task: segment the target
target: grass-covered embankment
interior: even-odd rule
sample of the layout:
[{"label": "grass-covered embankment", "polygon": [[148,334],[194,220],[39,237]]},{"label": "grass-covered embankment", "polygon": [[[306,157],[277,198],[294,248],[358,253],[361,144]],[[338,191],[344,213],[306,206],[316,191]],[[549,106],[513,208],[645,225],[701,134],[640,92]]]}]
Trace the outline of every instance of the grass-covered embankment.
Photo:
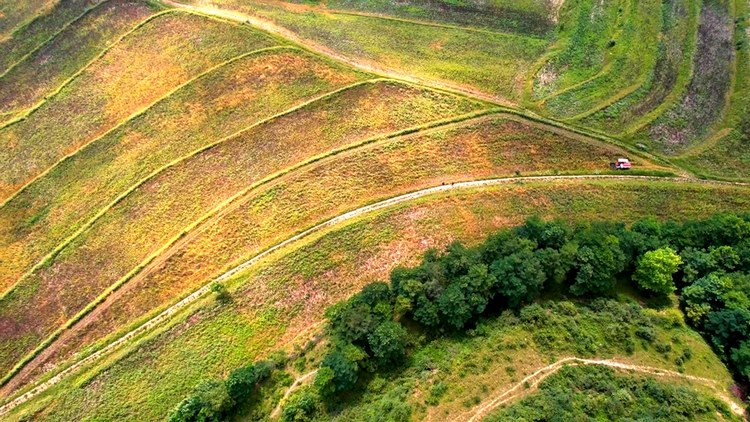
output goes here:
[{"label": "grass-covered embankment", "polygon": [[132,114],[148,106],[181,85],[210,68],[239,55],[276,44],[274,40],[263,34],[235,24],[179,12],[167,12],[147,21],[105,52],[95,63],[83,70],[24,118],[0,130],[0,138],[7,147],[0,150],[0,197],[3,201],[28,182],[52,166],[61,159],[101,135]]},{"label": "grass-covered embankment", "polygon": [[[27,412],[34,412],[39,419],[80,419],[86,417],[160,419],[202,379],[219,377],[226,372],[262,356],[276,346],[292,339],[302,329],[322,319],[322,310],[372,281],[386,278],[393,266],[413,264],[427,247],[442,247],[455,239],[473,244],[497,228],[520,224],[528,215],[559,216],[571,221],[588,221],[598,219],[633,221],[646,215],[683,220],[747,207],[750,195],[742,188],[652,181],[648,182],[568,181],[501,186],[466,192],[441,194],[364,217],[347,225],[312,236],[295,248],[271,257],[230,283],[231,303],[219,307],[208,298],[183,313],[171,328],[162,331],[137,353],[115,356],[106,365],[100,379],[84,374],[65,381],[11,414],[11,420]],[[714,372],[716,365],[701,366],[695,361],[695,373],[688,364],[685,373],[699,375]]]},{"label": "grass-covered embankment", "polygon": [[148,109],[143,114],[124,123],[85,147],[28,186],[4,205],[0,217],[3,223],[0,236],[4,241],[0,253],[6,264],[0,272],[0,287],[10,286],[46,256],[67,240],[106,208],[157,172],[169,165],[254,124],[317,97],[360,81],[368,76],[321,60],[295,49],[283,48],[250,53],[210,71]]}]

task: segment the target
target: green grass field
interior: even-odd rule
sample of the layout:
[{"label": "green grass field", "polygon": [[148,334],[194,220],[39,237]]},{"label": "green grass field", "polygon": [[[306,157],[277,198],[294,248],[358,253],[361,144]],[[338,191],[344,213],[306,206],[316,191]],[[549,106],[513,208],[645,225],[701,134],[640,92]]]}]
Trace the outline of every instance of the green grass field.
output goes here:
[{"label": "green grass field", "polygon": [[[653,68],[655,60],[657,40],[661,24],[659,14],[662,7],[662,1],[637,1],[620,5],[622,23],[617,25],[617,31],[609,40],[603,62],[604,66],[598,74],[545,98],[543,102],[543,108],[552,115],[561,118],[570,118],[601,107],[601,105],[640,85],[647,72]],[[576,39],[570,39],[570,48],[580,48]]]},{"label": "green grass field", "polygon": [[621,133],[633,126],[658,116],[659,110],[672,103],[681,95],[690,78],[691,60],[697,25],[697,3],[693,1],[675,0],[663,2],[661,13],[661,36],[656,45],[655,64],[647,74],[645,82],[637,90],[605,107],[592,113],[581,121],[586,125],[613,133]]},{"label": "green grass field", "polygon": [[[421,78],[436,79],[451,84],[467,87],[514,100],[519,99],[523,84],[523,77],[531,65],[544,51],[548,44],[546,40],[510,34],[478,32],[452,28],[430,26],[407,22],[343,14],[327,13],[304,9],[300,10],[275,4],[265,4],[231,0],[218,2],[218,4],[266,19],[304,38],[346,57],[389,68]],[[397,39],[405,41],[397,45],[392,42]]]},{"label": "green grass field", "polygon": [[[750,4],[740,0],[403,0],[291,0],[54,0],[0,3],[0,420],[162,420],[201,380],[222,378],[241,365],[285,352],[293,358],[257,387],[263,391],[228,420],[265,420],[296,378],[318,368],[330,345],[308,339],[320,333],[324,310],[373,281],[386,279],[395,266],[416,264],[428,248],[443,248],[456,239],[474,246],[495,230],[519,225],[530,215],[573,222],[695,219],[721,212],[744,213],[750,206],[750,170]],[[659,352],[644,342],[629,353],[607,339],[608,311],[591,301],[575,298],[576,316],[558,312],[566,298],[552,290],[538,302],[552,316],[548,327],[531,327],[517,315],[491,315],[476,332],[414,337],[409,360],[395,369],[372,375],[325,412],[336,420],[387,420],[392,409],[410,409],[411,420],[468,420],[472,412],[541,367],[570,355],[609,359],[716,379],[719,390],[665,376],[659,384],[696,390],[694,401],[732,395],[727,387],[741,379],[734,359],[687,326],[658,326],[658,345],[669,344],[674,353]],[[316,228],[223,282],[230,300],[209,293],[79,370],[64,371],[100,351],[242,263],[311,228]],[[644,411],[655,403],[629,386],[646,382],[642,375],[602,372],[619,391],[570,395],[568,410],[605,420],[625,389]],[[561,382],[573,388],[583,375],[565,368],[492,413],[488,420],[512,420],[559,399]],[[443,190],[350,218],[347,213],[405,194],[440,186]],[[627,282],[608,294],[622,303],[653,303]],[[515,178],[481,187],[450,189],[457,182]],[[598,345],[594,350],[578,347],[576,324]],[[687,418],[708,420],[725,409],[717,404]],[[610,162],[627,157],[634,166],[628,173],[610,170]],[[673,355],[685,346],[696,352],[682,367]],[[28,391],[34,397],[7,413],[5,406]],[[57,377],[62,380],[37,396],[34,387]],[[653,310],[643,310],[643,318],[658,318]]]},{"label": "green grass field", "polygon": [[327,9],[339,9],[373,13],[423,21],[443,23],[469,27],[484,28],[532,36],[543,37],[549,36],[553,29],[556,15],[555,4],[534,0],[496,0],[488,2],[478,1],[457,2],[449,1],[428,2],[416,0],[395,3],[383,0],[375,1],[351,0],[331,0],[326,3]]},{"label": "green grass field", "polygon": [[[93,379],[85,374],[65,382],[13,414],[13,421],[24,413],[48,420],[134,418],[159,419],[200,380],[218,376],[235,367],[264,355],[272,349],[294,338],[298,332],[320,319],[320,311],[330,304],[349,295],[365,283],[384,278],[395,265],[412,264],[427,247],[440,247],[457,238],[472,243],[481,239],[488,231],[520,223],[527,215],[558,216],[573,220],[614,218],[631,221],[644,215],[682,219],[745,206],[750,199],[742,188],[665,183],[604,182],[563,182],[522,184],[434,196],[372,215],[306,240],[303,244],[271,258],[230,283],[231,304],[221,306],[209,297],[183,313],[170,329],[160,333],[135,353],[128,353],[95,370]],[[700,353],[710,361],[696,360],[686,366],[686,374],[717,377],[720,366],[710,354]],[[639,359],[641,363],[673,368],[658,357]],[[703,342],[694,337],[696,350]]]}]

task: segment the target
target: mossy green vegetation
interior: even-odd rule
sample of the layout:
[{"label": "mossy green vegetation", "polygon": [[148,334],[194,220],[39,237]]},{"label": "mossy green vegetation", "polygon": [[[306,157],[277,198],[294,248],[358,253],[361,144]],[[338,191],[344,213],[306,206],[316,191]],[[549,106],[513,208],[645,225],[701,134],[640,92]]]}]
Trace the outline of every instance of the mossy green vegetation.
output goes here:
[{"label": "mossy green vegetation", "polygon": [[[231,8],[263,18],[291,31],[300,37],[314,42],[346,57],[407,73],[413,77],[440,80],[450,84],[467,87],[510,99],[519,99],[525,74],[533,63],[545,50],[550,41],[512,34],[478,32],[454,28],[437,27],[416,23],[345,14],[327,13],[313,9],[297,10],[282,3],[274,4],[252,3],[240,1],[222,1],[222,6]],[[403,40],[399,44],[392,40]]]},{"label": "mossy green vegetation", "polygon": [[696,1],[676,0],[663,1],[661,12],[661,31],[656,46],[655,64],[647,73],[645,81],[637,90],[599,110],[595,110],[581,121],[586,125],[612,133],[622,133],[628,128],[658,116],[659,110],[679,98],[690,78],[699,7]]},{"label": "mossy green vegetation", "polygon": [[587,366],[583,367],[574,367],[568,366],[541,383],[538,392],[483,419],[488,422],[555,419],[564,420],[575,420],[591,418],[601,421],[648,419],[670,421],[712,421],[716,420],[739,421],[743,419],[732,413],[727,405],[716,398],[688,387],[652,377],[635,376],[619,374],[609,368]]},{"label": "mossy green vegetation", "polygon": [[496,0],[488,2],[478,1],[456,1],[444,0],[433,2],[421,0],[414,0],[396,3],[382,0],[373,1],[355,0],[332,0],[325,3],[328,8],[368,12],[405,18],[471,27],[484,28],[539,37],[547,37],[551,35],[553,29],[557,11],[554,4],[535,0]]}]

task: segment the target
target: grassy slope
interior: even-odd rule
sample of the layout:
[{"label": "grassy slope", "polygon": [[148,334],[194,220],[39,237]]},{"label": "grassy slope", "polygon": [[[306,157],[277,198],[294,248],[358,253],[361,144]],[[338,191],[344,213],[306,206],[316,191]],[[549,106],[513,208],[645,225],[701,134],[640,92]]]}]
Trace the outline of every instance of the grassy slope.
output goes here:
[{"label": "grassy slope", "polygon": [[[332,303],[349,295],[365,283],[384,278],[395,265],[414,263],[427,247],[444,245],[455,239],[475,243],[491,230],[520,223],[527,215],[558,216],[568,220],[613,219],[631,221],[645,215],[683,219],[746,207],[750,204],[750,192],[738,188],[697,185],[676,185],[666,182],[568,182],[561,183],[533,183],[438,195],[384,211],[310,238],[300,247],[268,259],[265,264],[254,268],[231,283],[232,304],[217,307],[212,298],[207,298],[183,314],[179,322],[139,351],[96,371],[101,376],[90,379],[85,375],[65,381],[36,400],[16,409],[8,419],[16,420],[25,412],[36,412],[36,418],[47,420],[79,420],[88,416],[106,419],[159,419],[200,380],[217,376],[267,353],[269,349],[290,340],[302,329],[320,319],[322,310]],[[716,376],[719,365],[713,357],[711,362],[692,360],[685,373]]]},{"label": "grassy slope", "polygon": [[0,130],[0,140],[11,147],[0,150],[0,198],[4,199],[25,183],[48,168],[60,159],[106,131],[118,122],[163,96],[176,87],[215,65],[246,52],[268,46],[268,37],[237,25],[174,11],[151,20],[115,46],[100,59],[24,120]]},{"label": "grassy slope", "polygon": [[386,66],[418,77],[436,79],[468,86],[511,99],[518,99],[523,86],[523,78],[529,67],[544,51],[547,46],[547,41],[527,37],[468,31],[457,29],[427,26],[391,20],[304,10],[300,11],[282,6],[251,3],[240,0],[219,0],[212,2],[224,8],[232,8],[264,18],[292,31],[301,37],[315,42],[345,56]]},{"label": "grassy slope", "polygon": [[737,178],[750,179],[750,29],[750,6],[746,2],[736,1],[735,6],[735,16],[745,16],[738,19],[735,25],[735,45],[740,45],[737,50],[735,82],[727,115],[721,125],[722,129],[704,144],[700,146],[673,160],[696,173],[714,177]]},{"label": "grassy slope", "polygon": [[21,1],[13,0],[4,0],[0,2],[0,36],[8,36],[19,26],[31,19],[37,14],[45,9],[54,2],[47,0],[25,0]]},{"label": "grassy slope", "polygon": [[642,83],[644,78],[654,65],[657,41],[661,24],[659,16],[662,5],[662,0],[651,0],[647,1],[635,1],[621,6],[626,12],[611,39],[617,44],[607,49],[605,56],[606,69],[594,78],[545,100],[544,109],[558,118],[569,118],[596,108],[627,90]]},{"label": "grassy slope", "polygon": [[79,153],[36,181],[5,205],[0,215],[0,239],[4,239],[0,254],[7,263],[0,272],[0,286],[7,287],[100,210],[136,183],[170,162],[243,129],[252,124],[288,109],[311,98],[353,83],[366,76],[321,61],[297,50],[283,49],[250,55],[213,71],[181,89],[143,114],[82,149]]},{"label": "grassy slope", "polygon": [[[87,231],[68,246],[48,265],[21,282],[0,303],[0,319],[10,323],[9,333],[3,333],[0,349],[0,369],[6,372],[15,361],[33,348],[63,322],[71,318],[105,289],[119,280],[146,258],[196,220],[254,182],[308,158],[345,145],[361,135],[368,136],[385,133],[472,111],[478,103],[430,91],[383,83],[354,89],[346,98],[357,105],[349,110],[354,128],[347,128],[345,119],[334,119],[335,130],[350,129],[354,136],[341,136],[339,131],[327,137],[310,138],[311,128],[297,136],[289,136],[289,127],[285,125],[283,133],[271,138],[267,132],[252,130],[188,159],[144,184],[110,210]],[[347,74],[339,76],[332,69],[321,66],[317,71],[330,78],[329,83],[346,81]],[[309,81],[313,76],[302,74],[300,78]],[[299,67],[310,70],[313,64]],[[278,128],[273,121],[266,126]],[[301,126],[295,125],[292,130],[297,131]],[[334,118],[328,113],[324,119]]]},{"label": "grassy slope", "polygon": [[39,15],[12,34],[10,38],[0,41],[0,73],[4,72],[13,64],[42,44],[65,26],[79,17],[88,9],[98,5],[101,0],[70,0],[56,3],[51,9]]},{"label": "grassy slope", "polygon": [[[133,285],[128,285],[123,296],[108,304],[104,312],[79,330],[74,337],[65,340],[65,347],[45,362],[54,364],[113,332],[118,331],[180,297],[185,296],[241,258],[253,255],[319,222],[358,207],[406,192],[450,182],[511,175],[517,170],[524,173],[562,171],[591,171],[607,167],[609,160],[623,153],[616,148],[596,142],[573,139],[510,119],[498,116],[475,119],[450,129],[436,129],[430,134],[417,134],[383,141],[331,157],[255,191],[238,201],[241,205],[218,221],[211,223],[205,231],[187,244],[170,251],[171,257]],[[307,128],[319,127],[323,131],[332,126],[322,126],[308,115],[303,122]],[[346,116],[345,110],[362,107],[368,102],[363,98],[359,102],[339,109],[338,114]],[[271,126],[256,135],[265,138],[275,132]],[[639,160],[638,167],[647,168],[653,165]],[[302,116],[289,116],[298,122]],[[563,155],[567,160],[558,160]]]},{"label": "grassy slope", "polygon": [[40,100],[49,92],[54,90],[99,54],[107,47],[139,23],[160,9],[144,3],[127,0],[112,0],[99,6],[65,30],[49,43],[17,65],[0,79],[0,113],[31,107]]},{"label": "grassy slope", "polygon": [[433,2],[428,2],[417,0],[409,0],[401,2],[394,2],[386,0],[331,0],[326,3],[326,8],[360,11],[394,16],[403,18],[498,30],[532,36],[547,37],[554,28],[554,24],[551,18],[555,12],[550,3],[536,0],[507,0],[454,2],[444,0]]},{"label": "grassy slope", "polygon": [[732,67],[736,49],[733,44],[732,18],[728,3],[722,0],[704,2],[700,17],[696,50],[694,55],[693,76],[681,99],[651,124],[631,137],[633,141],[639,141],[654,149],[667,154],[677,154],[701,142],[722,118],[727,97],[732,81]]},{"label": "grassy slope", "polygon": [[638,90],[581,120],[584,125],[614,133],[621,133],[630,126],[638,123],[644,119],[649,119],[649,115],[657,113],[657,109],[678,99],[689,81],[691,61],[697,28],[697,3],[693,0],[669,0],[664,2],[661,12],[661,35],[658,41],[653,44],[657,47],[655,65],[648,74],[646,81]]},{"label": "grassy slope", "polygon": [[[536,324],[523,321],[510,312],[500,315],[496,312],[482,322],[483,335],[475,336],[463,334],[441,336],[420,346],[402,368],[378,375],[347,399],[344,411],[334,419],[339,421],[366,420],[365,415],[378,414],[378,408],[392,396],[398,396],[412,408],[412,420],[434,421],[455,420],[467,421],[479,407],[513,387],[523,379],[557,360],[572,356],[590,359],[614,359],[621,363],[648,366],[678,371],[674,358],[682,354],[684,348],[689,348],[694,354],[685,367],[685,373],[716,379],[724,393],[732,382],[731,375],[700,336],[689,328],[655,326],[656,337],[652,344],[641,341],[634,335],[636,322],[625,323],[627,331],[636,344],[633,354],[627,353],[623,342],[614,341],[606,334],[613,324],[613,306],[568,307],[563,310],[557,301],[543,303],[546,318]],[[321,352],[316,350],[306,356],[303,374],[319,365]],[[669,344],[673,351],[665,354],[657,353],[653,344]],[[686,384],[682,379],[668,379],[673,383]],[[620,296],[621,301],[633,301],[629,296]],[[640,318],[647,319],[647,311],[639,313]],[[524,393],[523,387],[513,393]],[[699,382],[692,386],[704,387]]]},{"label": "grassy slope", "polygon": [[671,377],[667,379],[657,375],[634,374],[595,366],[578,367],[568,366],[541,383],[538,391],[510,403],[482,420],[489,422],[507,422],[556,416],[572,420],[590,419],[600,421],[633,420],[633,416],[640,420],[680,420],[701,422],[714,421],[741,421],[746,419],[731,413],[725,404],[720,410],[716,406],[717,397],[712,389],[687,380]]},{"label": "grassy slope", "polygon": [[565,1],[559,20],[564,23],[559,29],[554,49],[533,78],[531,86],[531,92],[527,94],[528,99],[535,101],[540,100],[554,93],[591,78],[601,71],[605,63],[608,42],[615,34],[615,24],[623,15],[617,10],[628,0],[608,0],[604,1],[582,0]]}]

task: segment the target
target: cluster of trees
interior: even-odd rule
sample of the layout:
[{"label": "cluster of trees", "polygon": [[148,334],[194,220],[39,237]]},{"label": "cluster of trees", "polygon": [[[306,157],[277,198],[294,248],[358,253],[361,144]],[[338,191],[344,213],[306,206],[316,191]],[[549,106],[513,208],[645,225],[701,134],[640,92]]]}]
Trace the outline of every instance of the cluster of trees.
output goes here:
[{"label": "cluster of trees", "polygon": [[225,380],[220,379],[204,381],[196,387],[194,393],[179,403],[169,416],[169,422],[214,422],[223,421],[228,416],[234,413],[239,405],[249,400],[256,384],[270,376],[274,368],[272,363],[265,361],[261,361],[254,364],[247,365],[232,371]]},{"label": "cluster of trees", "polygon": [[[410,343],[406,325],[415,323],[426,333],[469,328],[487,308],[516,310],[537,299],[544,290],[550,288],[577,296],[593,299],[610,292],[618,281],[629,279],[648,295],[661,296],[680,290],[683,307],[690,323],[711,337],[720,355],[745,378],[750,376],[750,216],[718,215],[709,219],[682,223],[671,222],[661,223],[653,219],[638,221],[629,228],[624,223],[604,222],[571,226],[563,222],[530,218],[524,225],[492,234],[482,243],[471,248],[454,242],[443,253],[430,249],[416,267],[393,269],[389,283],[378,282],[365,286],[358,294],[329,308],[326,313],[328,338],[333,346],[324,358],[312,385],[301,388],[283,406],[282,419],[286,421],[309,421],[321,417],[328,402],[343,392],[352,390],[363,372],[371,372],[400,365]],[[234,371],[226,381],[204,383],[173,412],[172,421],[214,420],[226,414],[249,393],[250,389],[237,389],[232,385],[252,385],[268,373],[256,367]],[[389,400],[383,411],[391,420],[408,420],[410,407]],[[633,341],[614,326],[608,328],[607,335],[627,349],[633,349]],[[648,324],[641,322],[634,335],[652,342],[653,333]],[[532,306],[521,313],[522,320],[534,322],[540,310]],[[557,341],[551,329],[539,336],[543,344]],[[621,319],[636,323],[638,319],[625,312]],[[587,340],[585,333],[573,332],[570,337]],[[595,340],[585,342],[595,349]]]},{"label": "cluster of trees", "polygon": [[[329,336],[335,347],[325,358],[314,382],[323,396],[351,389],[357,381],[360,370],[375,371],[382,367],[397,364],[404,356],[408,338],[403,322],[409,320],[419,323],[427,330],[437,328],[461,330],[485,311],[491,302],[495,308],[517,308],[538,298],[545,288],[555,286],[578,296],[597,297],[611,290],[619,279],[630,278],[643,291],[653,295],[666,295],[688,284],[684,297],[688,314],[696,326],[711,334],[717,347],[744,375],[750,375],[750,290],[745,294],[743,289],[750,286],[746,272],[750,271],[750,216],[718,215],[713,218],[681,224],[673,222],[661,223],[653,219],[642,220],[627,228],[624,223],[608,222],[570,226],[563,222],[530,218],[524,225],[492,234],[482,244],[469,248],[454,242],[442,254],[435,250],[428,251],[419,265],[412,268],[397,268],[392,271],[389,284],[379,282],[368,285],[353,297],[330,308],[327,314]],[[682,280],[678,286],[674,279]]]},{"label": "cluster of trees", "polygon": [[698,420],[715,420],[717,412],[721,415],[721,420],[739,420],[731,412],[727,405],[715,398],[708,398],[692,389],[686,387],[657,382],[652,378],[641,378],[630,375],[619,375],[611,368],[596,366],[571,366],[564,368],[541,383],[538,392],[506,408],[488,416],[485,420],[491,422],[520,421],[573,421],[586,420],[609,421],[631,421],[640,420],[676,422]]}]

